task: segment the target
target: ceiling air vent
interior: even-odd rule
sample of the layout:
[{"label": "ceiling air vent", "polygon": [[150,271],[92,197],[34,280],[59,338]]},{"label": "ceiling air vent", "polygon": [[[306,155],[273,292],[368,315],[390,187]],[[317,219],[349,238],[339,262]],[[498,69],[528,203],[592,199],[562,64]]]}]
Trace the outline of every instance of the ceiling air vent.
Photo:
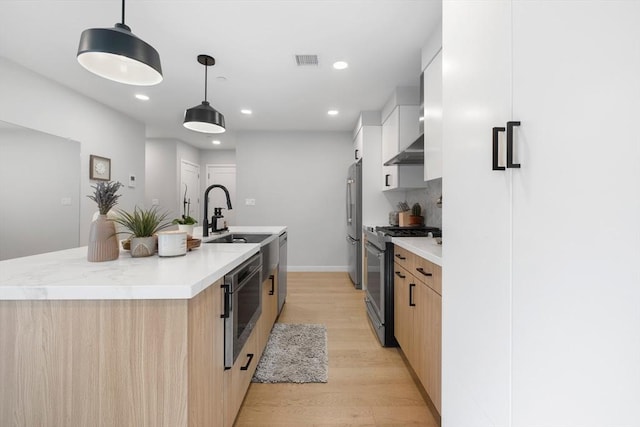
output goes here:
[{"label": "ceiling air vent", "polygon": [[318,66],[318,56],[316,55],[300,55],[296,54],[295,57],[297,66]]}]

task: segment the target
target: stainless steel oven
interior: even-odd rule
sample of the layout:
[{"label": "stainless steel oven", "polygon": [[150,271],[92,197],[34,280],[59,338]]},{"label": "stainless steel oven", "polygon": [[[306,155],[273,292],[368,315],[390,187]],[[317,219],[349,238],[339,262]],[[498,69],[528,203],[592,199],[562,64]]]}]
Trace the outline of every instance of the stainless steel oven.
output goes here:
[{"label": "stainless steel oven", "polygon": [[365,246],[366,254],[366,281],[365,302],[369,321],[381,344],[386,347],[398,346],[394,336],[393,315],[393,308],[394,300],[392,283],[393,265],[393,245],[373,230],[365,228],[364,232],[366,240]]},{"label": "stainless steel oven", "polygon": [[394,334],[394,246],[391,240],[395,237],[423,237],[428,235],[441,236],[440,228],[430,227],[364,227],[363,231],[366,241],[365,245],[366,255],[366,285],[365,302],[369,321],[376,333],[381,344],[386,347],[398,346]]},{"label": "stainless steel oven", "polygon": [[225,276],[223,285],[224,295],[224,349],[225,369],[231,369],[238,355],[255,326],[262,312],[262,255],[258,253]]}]

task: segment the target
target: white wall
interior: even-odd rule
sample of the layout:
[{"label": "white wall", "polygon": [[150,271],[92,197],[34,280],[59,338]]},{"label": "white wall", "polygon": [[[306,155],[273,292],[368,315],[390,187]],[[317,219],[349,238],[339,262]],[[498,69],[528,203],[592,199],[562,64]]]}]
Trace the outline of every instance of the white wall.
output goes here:
[{"label": "white wall", "polygon": [[93,192],[89,178],[89,155],[94,154],[111,159],[111,179],[127,184],[129,173],[137,176],[137,184],[135,188],[124,187],[120,191],[121,196],[118,208],[132,209],[134,205],[143,203],[145,188],[145,129],[144,124],[14,63],[0,56],[0,120],[65,138],[76,140],[81,143],[80,228],[80,245],[86,245],[92,216],[97,209],[96,204],[85,196]]},{"label": "white wall", "polygon": [[[237,224],[242,225],[287,225],[289,234],[288,247],[289,270],[324,271],[347,271],[347,257],[345,191],[345,182],[347,170],[352,158],[352,132],[291,132],[244,132],[238,134],[236,151],[237,165]],[[244,201],[248,197],[256,200],[255,206],[245,206]]]},{"label": "white wall", "polygon": [[180,212],[177,208],[178,199],[177,195],[179,178],[179,171],[176,164],[180,160],[176,160],[176,141],[169,139],[148,139],[146,142],[146,149],[145,172],[146,178],[145,199],[144,203],[146,207],[151,207],[156,199],[160,210],[169,212],[169,219],[178,217]]},{"label": "white wall", "polygon": [[0,129],[0,212],[0,260],[77,247],[79,243],[80,185],[80,144],[75,141],[64,139],[28,129]]}]

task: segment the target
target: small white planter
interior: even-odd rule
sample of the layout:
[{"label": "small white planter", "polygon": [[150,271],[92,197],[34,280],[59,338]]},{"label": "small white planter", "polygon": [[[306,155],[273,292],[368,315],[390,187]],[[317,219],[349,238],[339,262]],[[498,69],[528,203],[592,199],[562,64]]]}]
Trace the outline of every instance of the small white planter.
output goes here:
[{"label": "small white planter", "polygon": [[193,236],[194,224],[178,224],[178,230],[182,232],[186,232],[187,234],[187,238],[191,238]]}]

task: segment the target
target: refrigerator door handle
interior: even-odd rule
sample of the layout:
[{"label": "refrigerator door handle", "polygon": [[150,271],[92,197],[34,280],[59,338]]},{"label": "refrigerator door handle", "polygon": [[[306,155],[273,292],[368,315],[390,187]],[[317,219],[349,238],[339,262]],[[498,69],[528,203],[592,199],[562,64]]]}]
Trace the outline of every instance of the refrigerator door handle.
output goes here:
[{"label": "refrigerator door handle", "polygon": [[349,178],[347,180],[347,192],[346,190],[347,199],[346,204],[347,202],[347,224],[351,224],[353,220],[352,215],[352,201],[351,186],[354,181],[353,179]]}]

